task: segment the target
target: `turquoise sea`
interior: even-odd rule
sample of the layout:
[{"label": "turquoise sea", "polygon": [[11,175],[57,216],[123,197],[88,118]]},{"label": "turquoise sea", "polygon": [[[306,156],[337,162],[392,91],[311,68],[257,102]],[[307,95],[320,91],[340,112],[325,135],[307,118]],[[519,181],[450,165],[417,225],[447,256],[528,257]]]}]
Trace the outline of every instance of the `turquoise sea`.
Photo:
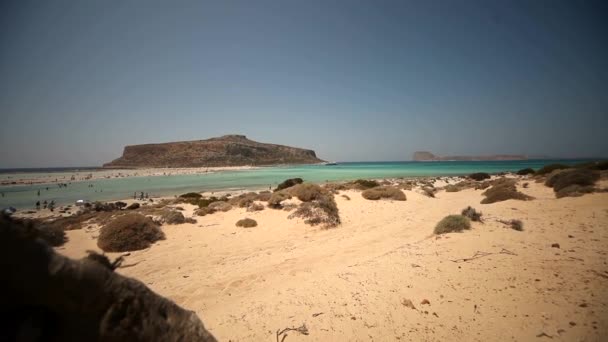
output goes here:
[{"label": "turquoise sea", "polygon": [[[453,161],[431,162],[347,162],[332,166],[320,165],[309,165],[266,167],[251,170],[218,172],[209,174],[102,179],[90,181],[74,182],[65,187],[60,188],[55,183],[47,184],[0,186],[0,192],[4,194],[0,199],[0,208],[11,206],[22,209],[33,208],[36,201],[53,200],[59,205],[71,204],[80,199],[95,201],[119,200],[132,197],[134,192],[147,192],[152,197],[177,195],[192,191],[208,191],[254,189],[268,189],[288,178],[300,177],[309,182],[322,183],[329,181],[354,180],[360,178],[422,177],[429,176],[465,175],[475,172],[495,173],[506,171],[515,171],[525,168],[539,168],[546,164],[554,163],[573,164],[588,161],[586,160],[548,160],[505,161]],[[68,180],[70,174],[68,170],[52,171],[46,170],[37,170],[38,173],[56,172],[54,175],[61,180],[64,175]],[[12,174],[15,179],[24,174],[22,169]],[[40,189],[40,198],[36,195]]]}]

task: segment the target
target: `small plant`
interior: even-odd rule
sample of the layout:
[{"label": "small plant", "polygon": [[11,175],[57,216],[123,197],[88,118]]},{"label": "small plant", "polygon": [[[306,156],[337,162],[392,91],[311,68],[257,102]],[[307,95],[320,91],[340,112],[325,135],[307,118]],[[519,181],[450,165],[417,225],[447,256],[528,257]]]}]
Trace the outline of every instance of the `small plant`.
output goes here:
[{"label": "small plant", "polygon": [[346,200],[350,201],[351,200],[349,196],[345,194],[343,194],[340,196]]},{"label": "small plant", "polygon": [[217,201],[209,204],[208,206],[210,209],[214,209],[215,211],[219,211],[226,212],[232,209],[232,205],[224,201]]},{"label": "small plant", "polygon": [[466,217],[470,219],[472,221],[479,222],[483,222],[481,216],[482,218],[482,213],[477,211],[473,208],[469,206],[468,207],[462,210],[461,214]]},{"label": "small plant", "polygon": [[519,231],[523,231],[523,223],[522,221],[517,219],[514,219],[510,221],[510,227],[514,230]]},{"label": "small plant", "polygon": [[491,178],[491,176],[487,173],[481,172],[477,172],[479,173],[472,173],[467,177],[476,181],[480,181]]},{"label": "small plant", "polygon": [[536,172],[531,168],[526,168],[519,170],[515,173],[518,175],[526,175],[533,174]]},{"label": "small plant", "polygon": [[443,218],[436,226],[434,230],[434,234],[442,234],[454,232],[459,232],[470,229],[471,227],[469,218],[461,215],[450,215]]},{"label": "small plant", "polygon": [[254,220],[249,218],[245,218],[236,222],[236,226],[239,227],[248,228],[255,227],[257,226],[257,222]]},{"label": "small plant", "polygon": [[293,179],[288,179],[279,184],[275,190],[275,192],[278,191],[292,187],[298,184],[302,184],[303,183],[303,179],[301,178],[291,178]]},{"label": "small plant", "polygon": [[388,199],[400,201],[406,201],[406,195],[399,189],[395,187],[391,186],[379,186],[366,190],[362,192],[362,196],[366,199],[371,200]]},{"label": "small plant", "polygon": [[324,196],[328,193],[327,190],[323,189],[318,185],[310,183],[305,183],[303,184],[299,184],[288,189],[287,191],[292,195],[296,197],[303,202],[309,202],[320,198]]},{"label": "small plant", "polygon": [[261,191],[258,195],[257,200],[260,201],[268,201],[270,198],[272,194],[272,192],[268,191]]},{"label": "small plant", "polygon": [[165,238],[164,234],[153,220],[140,214],[132,213],[117,217],[101,228],[97,244],[104,252],[119,252],[139,250],[147,248],[153,243],[157,241]]},{"label": "small plant", "polygon": [[435,198],[435,194],[436,190],[434,187],[430,186],[423,186],[421,189],[424,195],[425,195],[428,197]]},{"label": "small plant", "polygon": [[303,203],[298,207],[296,211],[289,216],[290,219],[296,217],[305,218],[304,222],[313,226],[320,224],[322,224],[327,228],[334,227],[340,224],[341,222],[337,205],[332,194],[327,194],[312,201]]},{"label": "small plant", "polygon": [[587,194],[595,192],[595,189],[591,186],[583,186],[575,184],[573,184],[561,189],[560,190],[555,192],[556,196],[556,198],[571,197],[579,197],[585,195],[583,194]]}]

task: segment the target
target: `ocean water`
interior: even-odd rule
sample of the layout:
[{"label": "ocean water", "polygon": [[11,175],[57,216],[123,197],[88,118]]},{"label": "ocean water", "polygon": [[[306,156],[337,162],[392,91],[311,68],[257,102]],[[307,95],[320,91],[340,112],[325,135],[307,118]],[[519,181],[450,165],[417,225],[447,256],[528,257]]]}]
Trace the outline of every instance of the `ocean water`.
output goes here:
[{"label": "ocean water", "polygon": [[[348,162],[333,166],[319,165],[310,165],[267,167],[250,170],[217,172],[209,174],[101,179],[90,181],[74,182],[65,187],[59,188],[55,183],[47,184],[0,186],[0,191],[4,196],[0,198],[0,208],[11,206],[22,209],[33,208],[36,201],[53,200],[59,205],[72,204],[77,200],[103,201],[118,200],[133,197],[133,192],[147,192],[151,196],[171,196],[193,191],[209,191],[255,189],[268,189],[288,178],[300,177],[309,182],[322,183],[330,181],[352,180],[362,178],[383,178],[464,175],[476,172],[484,172],[493,173],[530,168],[538,169],[544,165],[552,163],[576,164],[587,160],[526,160],[522,161],[453,161],[431,162]],[[52,174],[60,181],[68,183],[70,176],[70,170],[62,169]],[[3,173],[3,177],[9,176],[16,178],[24,174],[20,170],[14,173]],[[39,174],[53,171],[43,170],[35,170]],[[33,173],[27,173],[28,178]],[[40,197],[36,194],[40,190]]]}]

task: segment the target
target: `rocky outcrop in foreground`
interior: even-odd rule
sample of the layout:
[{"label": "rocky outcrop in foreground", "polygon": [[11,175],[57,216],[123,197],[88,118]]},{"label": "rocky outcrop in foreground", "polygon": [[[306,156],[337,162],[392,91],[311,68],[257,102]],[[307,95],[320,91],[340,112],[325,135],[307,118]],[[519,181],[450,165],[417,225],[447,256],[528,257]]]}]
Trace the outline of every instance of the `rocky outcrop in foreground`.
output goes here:
[{"label": "rocky outcrop in foreground", "polygon": [[413,156],[413,161],[482,161],[505,160],[524,160],[529,159],[524,155],[499,155],[477,156],[445,156],[443,157],[434,155],[433,153],[426,151],[416,151]]},{"label": "rocky outcrop in foreground", "polygon": [[323,160],[317,158],[315,152],[311,150],[273,144],[260,143],[248,139],[243,135],[228,135],[204,140],[150,144],[126,146],[121,157],[103,165],[106,168],[132,168],[155,167],[216,167],[229,166],[295,164],[311,164],[323,162]]},{"label": "rocky outcrop in foreground", "polygon": [[121,275],[113,271],[118,265],[116,261],[113,265],[104,255],[90,254],[88,258],[73,260],[58,254],[44,242],[36,237],[36,229],[29,223],[16,222],[0,214],[0,266],[3,272],[0,288],[2,292],[0,328],[3,334],[0,340],[15,341],[200,341],[211,342],[216,340],[207,330],[194,312],[183,309],[171,301],[156,294],[139,281]]}]

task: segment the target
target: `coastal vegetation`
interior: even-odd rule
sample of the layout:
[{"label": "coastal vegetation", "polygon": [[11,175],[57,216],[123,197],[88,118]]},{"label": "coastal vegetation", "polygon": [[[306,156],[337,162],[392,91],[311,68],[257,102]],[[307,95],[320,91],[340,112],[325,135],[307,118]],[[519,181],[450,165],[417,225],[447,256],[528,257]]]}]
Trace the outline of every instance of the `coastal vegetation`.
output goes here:
[{"label": "coastal vegetation", "polygon": [[293,179],[288,179],[279,184],[275,190],[275,191],[279,191],[287,188],[292,187],[298,184],[302,184],[303,183],[303,179],[301,178],[291,178]]},{"label": "coastal vegetation", "polygon": [[164,234],[158,225],[151,218],[135,213],[130,213],[116,218],[101,228],[97,244],[99,248],[106,252],[120,252],[140,250],[147,248],[156,241],[165,239]]},{"label": "coastal vegetation", "polygon": [[461,215],[466,217],[468,218],[472,221],[478,222],[482,222],[482,214],[481,212],[476,210],[470,206],[468,206],[468,207],[462,210]]},{"label": "coastal vegetation", "polygon": [[254,220],[250,218],[245,218],[238,221],[237,221],[235,225],[238,227],[248,228],[255,227],[257,226],[257,222]]},{"label": "coastal vegetation", "polygon": [[371,200],[387,199],[399,201],[406,201],[406,195],[399,189],[395,187],[391,186],[379,186],[372,188],[368,189],[362,192],[362,196],[366,199]]},{"label": "coastal vegetation", "polygon": [[464,230],[467,230],[471,228],[470,219],[462,215],[450,215],[445,217],[435,226],[434,233],[437,234],[442,234],[454,232],[460,232]]},{"label": "coastal vegetation", "polygon": [[535,173],[534,169],[530,168],[523,168],[525,169],[521,169],[516,172],[517,175],[531,175],[535,174]]},{"label": "coastal vegetation", "polygon": [[472,173],[467,177],[476,181],[483,181],[483,180],[491,178],[491,177],[488,173],[482,172],[478,172],[476,173]]},{"label": "coastal vegetation", "polygon": [[486,197],[481,201],[481,204],[489,204],[512,199],[517,200],[529,200],[533,199],[532,197],[517,191],[516,185],[516,179],[502,178],[503,179],[496,180],[492,186],[481,194]]}]

